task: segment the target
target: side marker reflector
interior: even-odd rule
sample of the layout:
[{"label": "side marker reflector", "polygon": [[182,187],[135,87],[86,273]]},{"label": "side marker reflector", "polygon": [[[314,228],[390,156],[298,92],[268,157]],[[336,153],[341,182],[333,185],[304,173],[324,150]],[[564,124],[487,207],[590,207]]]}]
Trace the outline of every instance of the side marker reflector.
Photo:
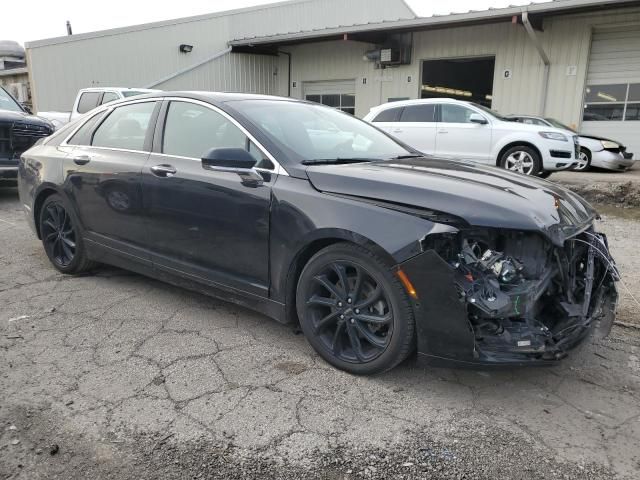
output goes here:
[{"label": "side marker reflector", "polygon": [[403,271],[399,269],[396,273],[408,294],[414,299],[418,300],[418,296],[416,290],[407,276]]}]

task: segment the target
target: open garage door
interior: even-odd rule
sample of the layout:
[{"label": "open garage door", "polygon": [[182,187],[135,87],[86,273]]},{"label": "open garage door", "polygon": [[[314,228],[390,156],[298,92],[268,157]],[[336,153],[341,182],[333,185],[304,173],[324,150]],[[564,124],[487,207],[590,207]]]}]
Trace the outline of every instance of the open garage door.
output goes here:
[{"label": "open garage door", "polygon": [[620,142],[627,146],[628,150],[636,154],[635,159],[640,157],[640,24],[612,29],[594,30],[587,76],[587,83],[583,116],[583,132],[603,136]]},{"label": "open garage door", "polygon": [[332,81],[304,82],[303,89],[305,99],[311,101],[319,103],[336,108],[350,114],[355,115],[355,80],[346,80],[342,81]]}]

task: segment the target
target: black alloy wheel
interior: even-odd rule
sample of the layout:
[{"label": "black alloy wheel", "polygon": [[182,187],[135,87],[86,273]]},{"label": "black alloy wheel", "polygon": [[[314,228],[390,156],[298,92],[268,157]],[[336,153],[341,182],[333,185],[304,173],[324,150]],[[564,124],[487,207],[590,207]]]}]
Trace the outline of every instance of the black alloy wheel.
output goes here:
[{"label": "black alloy wheel", "polygon": [[312,345],[325,360],[342,369],[359,374],[374,373],[392,368],[407,356],[413,344],[413,318],[406,295],[393,272],[371,253],[359,247],[346,244],[337,244],[318,253],[304,269],[300,279],[297,304],[302,329]]},{"label": "black alloy wheel", "polygon": [[74,216],[66,206],[62,198],[54,193],[45,200],[40,213],[40,233],[45,251],[49,259],[56,269],[64,273],[80,273],[93,267],[94,263],[87,258],[81,236],[77,228],[77,223]]},{"label": "black alloy wheel", "polygon": [[56,264],[63,268],[68,267],[74,260],[76,253],[76,234],[71,224],[70,216],[61,204],[52,202],[47,205],[42,214],[42,230],[41,232],[46,252],[51,260]]}]

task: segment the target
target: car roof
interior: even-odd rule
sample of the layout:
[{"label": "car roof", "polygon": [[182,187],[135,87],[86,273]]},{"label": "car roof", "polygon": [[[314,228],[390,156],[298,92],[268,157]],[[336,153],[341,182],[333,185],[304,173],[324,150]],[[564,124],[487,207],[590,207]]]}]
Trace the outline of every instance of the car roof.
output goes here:
[{"label": "car roof", "polygon": [[[157,91],[154,93],[150,93],[134,97],[137,100],[147,98],[179,97],[193,99],[215,104],[233,101],[252,100],[262,100],[283,101],[301,103],[314,103],[302,100],[292,98],[269,95],[226,92],[198,91]],[[126,100],[134,100],[133,97]]]},{"label": "car roof", "polygon": [[472,102],[467,101],[454,99],[452,98],[444,97],[442,98],[431,98],[417,99],[403,100],[385,103],[372,108],[371,107],[371,111],[384,110],[390,108],[395,108],[413,105],[429,104],[438,103],[448,103],[468,105]]},{"label": "car roof", "polygon": [[86,88],[80,89],[80,92],[92,92],[115,91],[135,91],[150,92],[148,93],[155,92],[160,92],[161,90],[130,87],[90,87]]}]

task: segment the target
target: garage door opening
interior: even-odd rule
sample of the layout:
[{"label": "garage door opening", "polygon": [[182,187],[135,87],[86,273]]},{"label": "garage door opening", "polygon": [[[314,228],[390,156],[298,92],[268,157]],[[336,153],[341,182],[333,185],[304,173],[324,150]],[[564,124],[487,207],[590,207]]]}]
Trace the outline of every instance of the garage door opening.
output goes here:
[{"label": "garage door opening", "polygon": [[422,61],[422,75],[421,98],[450,98],[471,101],[491,108],[492,103],[495,57],[486,57],[459,58]]},{"label": "garage door opening", "polygon": [[305,99],[311,101],[329,106],[340,110],[355,116],[355,80],[348,80],[346,81],[334,81],[312,82],[305,82],[303,88]]}]

